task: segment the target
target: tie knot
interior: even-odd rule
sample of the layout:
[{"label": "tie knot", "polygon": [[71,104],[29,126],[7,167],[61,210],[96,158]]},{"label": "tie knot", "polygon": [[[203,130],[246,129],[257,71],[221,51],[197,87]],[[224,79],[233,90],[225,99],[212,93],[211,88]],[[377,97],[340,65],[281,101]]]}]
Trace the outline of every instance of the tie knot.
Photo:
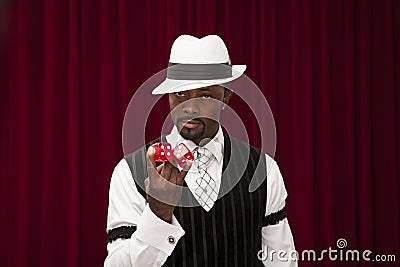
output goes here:
[{"label": "tie knot", "polygon": [[211,151],[206,148],[202,147],[198,147],[193,150],[193,154],[198,165],[204,168],[205,167],[209,164],[214,157],[214,156],[211,152]]}]

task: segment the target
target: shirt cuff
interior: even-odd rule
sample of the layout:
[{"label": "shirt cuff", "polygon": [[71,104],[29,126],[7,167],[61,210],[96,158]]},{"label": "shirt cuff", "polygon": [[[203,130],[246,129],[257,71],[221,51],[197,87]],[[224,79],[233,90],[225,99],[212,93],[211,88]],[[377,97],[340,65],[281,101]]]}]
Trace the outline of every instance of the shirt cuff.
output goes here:
[{"label": "shirt cuff", "polygon": [[172,253],[176,245],[179,240],[185,233],[185,232],[173,214],[171,224],[164,221],[155,215],[151,210],[148,204],[147,204],[144,209],[139,222],[137,226],[137,229],[134,233],[135,237],[141,241],[158,249],[169,255]]}]

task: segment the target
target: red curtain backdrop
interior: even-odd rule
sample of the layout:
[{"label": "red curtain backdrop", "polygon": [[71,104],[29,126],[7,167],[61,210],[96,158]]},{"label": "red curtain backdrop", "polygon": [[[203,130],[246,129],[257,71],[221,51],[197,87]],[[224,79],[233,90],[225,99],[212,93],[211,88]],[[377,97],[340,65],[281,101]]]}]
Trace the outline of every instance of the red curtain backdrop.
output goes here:
[{"label": "red curtain backdrop", "polygon": [[[121,141],[122,120],[129,101],[138,86],[153,74],[166,67],[172,42],[179,34],[186,33],[201,36],[217,33],[225,40],[234,63],[248,64],[247,73],[263,91],[271,106],[277,126],[277,158],[289,193],[287,208],[297,250],[337,248],[336,241],[342,237],[348,241],[347,249],[371,250],[375,254],[395,254],[398,263],[334,261],[303,261],[299,266],[398,266],[400,259],[399,201],[400,144],[400,0],[349,0],[187,1],[72,0],[66,1],[42,0],[2,0],[1,4],[0,97],[1,146],[0,167],[0,265],[13,267],[32,266],[101,266],[106,255],[105,232],[109,181],[113,168],[123,155]],[[257,145],[255,127],[249,131],[252,142]],[[169,111],[165,98],[160,106],[162,114]],[[246,109],[238,107],[239,115]]]}]

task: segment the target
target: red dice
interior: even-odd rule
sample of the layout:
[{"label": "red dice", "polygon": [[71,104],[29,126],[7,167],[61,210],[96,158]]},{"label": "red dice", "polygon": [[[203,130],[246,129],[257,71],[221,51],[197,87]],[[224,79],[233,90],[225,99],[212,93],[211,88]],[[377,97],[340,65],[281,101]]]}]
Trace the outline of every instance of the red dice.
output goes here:
[{"label": "red dice", "polygon": [[171,158],[172,154],[172,147],[169,143],[163,142],[159,142],[154,144],[153,143],[152,147],[155,148],[154,160],[157,162],[165,162],[169,160]]},{"label": "red dice", "polygon": [[187,147],[182,143],[179,143],[173,150],[173,157],[176,163],[182,168],[184,167],[187,160],[191,160],[192,161],[194,160],[194,156],[193,155]]},{"label": "red dice", "polygon": [[187,147],[182,143],[178,144],[175,148],[172,149],[172,146],[168,143],[164,142],[160,142],[152,145],[152,146],[156,151],[155,150],[154,160],[157,162],[163,162],[170,161],[174,166],[178,165],[182,168],[184,167],[187,160],[191,160],[191,161],[195,160],[193,155]]}]

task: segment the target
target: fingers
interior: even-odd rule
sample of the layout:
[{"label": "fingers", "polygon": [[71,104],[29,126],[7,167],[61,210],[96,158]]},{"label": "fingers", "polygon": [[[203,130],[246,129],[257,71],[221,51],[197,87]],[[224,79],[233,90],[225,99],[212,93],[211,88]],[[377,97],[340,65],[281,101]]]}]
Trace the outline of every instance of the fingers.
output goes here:
[{"label": "fingers", "polygon": [[169,182],[175,185],[177,180],[177,176],[179,172],[178,167],[177,169],[174,165],[171,171],[171,174]]},{"label": "fingers", "polygon": [[175,168],[171,163],[167,161],[162,165],[164,165],[161,172],[161,176],[168,181],[169,181],[171,177],[172,169]]},{"label": "fingers", "polygon": [[[154,177],[153,178],[161,176],[165,178],[158,181],[163,189],[165,186],[165,182],[167,181],[174,184],[181,186],[187,174],[193,163],[193,161],[188,160],[183,168],[180,173],[177,168],[172,164],[168,161],[162,164],[163,165],[156,166],[156,163],[154,159],[155,149],[150,146],[147,151],[146,157],[147,165],[147,169],[150,177]],[[147,186],[148,186],[150,181],[147,181]]]},{"label": "fingers", "polygon": [[191,167],[193,163],[193,161],[191,160],[187,160],[182,170],[183,171],[185,171],[187,173]]},{"label": "fingers", "polygon": [[187,174],[193,163],[193,161],[189,160],[187,160],[184,167],[178,175],[177,173],[176,180],[176,184],[178,185],[182,185],[185,177],[186,177]]},{"label": "fingers", "polygon": [[163,168],[164,164],[162,164],[158,166],[157,165],[156,169],[159,174],[161,174],[161,172]]}]

